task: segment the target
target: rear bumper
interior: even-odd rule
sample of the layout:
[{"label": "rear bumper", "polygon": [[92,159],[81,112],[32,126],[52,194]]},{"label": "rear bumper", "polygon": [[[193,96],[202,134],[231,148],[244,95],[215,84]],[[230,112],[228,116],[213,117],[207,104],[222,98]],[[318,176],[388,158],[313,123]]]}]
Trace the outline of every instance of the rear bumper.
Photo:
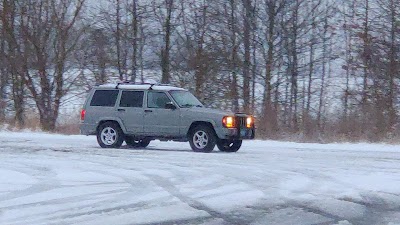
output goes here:
[{"label": "rear bumper", "polygon": [[95,124],[81,123],[80,126],[80,134],[85,135],[94,135],[96,134],[96,130],[97,126]]}]

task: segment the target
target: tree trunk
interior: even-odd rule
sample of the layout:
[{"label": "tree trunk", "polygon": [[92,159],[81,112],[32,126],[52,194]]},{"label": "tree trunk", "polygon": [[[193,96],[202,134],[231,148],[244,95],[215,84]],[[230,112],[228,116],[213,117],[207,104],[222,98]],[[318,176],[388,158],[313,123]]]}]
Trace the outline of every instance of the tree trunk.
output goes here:
[{"label": "tree trunk", "polygon": [[236,28],[235,15],[236,5],[235,0],[230,0],[231,11],[230,14],[230,24],[232,48],[230,59],[230,68],[232,72],[231,91],[230,95],[232,103],[233,111],[236,112],[239,110],[239,96],[238,91],[237,74],[238,64],[237,66],[238,58],[237,60],[238,48],[236,38],[236,32],[237,34]]},{"label": "tree trunk", "polygon": [[397,38],[396,33],[398,30],[398,15],[396,15],[396,7],[393,0],[390,0],[390,19],[391,23],[390,30],[390,39],[389,62],[389,66],[388,70],[389,78],[389,86],[388,103],[387,107],[389,112],[388,125],[387,132],[393,132],[395,128],[397,117],[396,113],[395,104],[397,96],[396,95],[397,91],[395,79],[398,72],[398,65],[396,59],[396,57],[398,46],[396,43]]},{"label": "tree trunk", "polygon": [[317,122],[318,130],[321,131],[322,129],[322,112],[324,105],[324,98],[326,71],[326,65],[328,56],[327,53],[327,35],[328,29],[327,31],[328,25],[328,17],[325,17],[324,20],[323,42],[322,51],[322,68],[321,81],[321,85],[319,93],[319,101],[317,118]]},{"label": "tree trunk", "polygon": [[173,10],[174,2],[174,0],[166,0],[166,6],[167,14],[164,25],[165,34],[164,39],[164,46],[161,51],[161,57],[162,77],[161,82],[166,84],[170,83],[170,59],[171,39],[172,27],[171,22]]},{"label": "tree trunk", "polygon": [[5,46],[5,34],[4,27],[2,27],[1,37],[0,50],[0,68],[1,66],[0,73],[0,124],[1,124],[5,122],[6,102],[7,99],[6,88],[8,80],[8,67],[6,62],[5,51],[6,51]]},{"label": "tree trunk", "polygon": [[14,72],[12,76],[13,81],[12,88],[12,95],[14,104],[15,114],[15,126],[21,129],[25,127],[24,106],[25,101],[24,100],[25,93],[24,92],[24,87],[23,82],[21,78],[21,75],[16,72]]},{"label": "tree trunk", "polygon": [[272,86],[271,82],[272,78],[272,74],[274,63],[274,53],[275,49],[274,42],[275,29],[276,7],[276,1],[267,1],[268,12],[267,10],[268,18],[268,30],[266,39],[268,47],[265,72],[265,77],[264,104],[264,121],[266,128],[267,135],[270,135],[277,130],[277,115],[273,107],[272,100]]},{"label": "tree trunk", "polygon": [[255,5],[252,9],[251,24],[252,32],[252,70],[251,68],[252,73],[252,77],[251,79],[252,85],[251,92],[252,90],[251,99],[251,114],[254,114],[256,109],[255,110],[256,98],[256,89],[255,91],[256,86],[257,68],[257,28],[256,13],[256,8]]},{"label": "tree trunk", "polygon": [[202,46],[198,46],[198,50],[197,48],[195,59],[196,57],[196,65],[197,65],[195,69],[195,94],[200,100],[204,100],[205,97],[203,91],[204,93],[203,87],[204,89],[205,76],[204,78],[205,72],[205,71],[202,65],[201,65],[203,61],[203,51]]},{"label": "tree trunk", "polygon": [[24,86],[22,68],[21,63],[23,66],[22,54],[17,42],[15,25],[16,19],[16,6],[14,1],[3,0],[2,24],[4,39],[8,45],[8,49],[7,54],[3,54],[3,56],[6,56],[7,62],[9,66],[9,72],[11,76],[11,80],[12,98],[14,104],[15,114],[15,122],[17,127],[22,128],[25,126],[24,111]]},{"label": "tree trunk", "polygon": [[293,131],[296,132],[300,131],[299,130],[298,123],[298,58],[297,47],[298,25],[298,16],[299,4],[299,0],[296,0],[296,6],[294,10],[293,9],[292,20],[292,39],[290,44],[292,57],[291,74],[291,80],[290,78],[291,86],[291,113],[290,113]]},{"label": "tree trunk", "polygon": [[144,82],[144,60],[143,56],[144,52],[145,39],[144,32],[144,28],[142,23],[140,23],[141,36],[140,41],[139,55],[140,69],[140,79],[143,84]]},{"label": "tree trunk", "polygon": [[250,43],[251,19],[252,15],[251,10],[251,0],[243,0],[244,10],[245,10],[244,21],[244,32],[243,36],[244,48],[244,52],[243,73],[243,99],[244,103],[243,108],[245,113],[250,113],[250,70],[251,62],[250,51],[251,51],[250,47]]},{"label": "tree trunk", "polygon": [[201,27],[203,29],[198,29],[197,45],[195,60],[196,58],[195,67],[195,88],[196,96],[200,98],[201,100],[205,100],[206,96],[204,94],[204,87],[206,80],[207,68],[204,57],[204,51],[205,33],[205,29],[207,21],[206,22],[207,16],[207,6],[204,4],[201,11],[201,16],[198,16],[202,19],[195,26],[200,28]]},{"label": "tree trunk", "polygon": [[370,60],[369,60],[371,52],[370,53],[369,32],[369,0],[365,0],[366,5],[365,6],[365,14],[363,24],[363,58],[362,56],[363,62],[363,83],[362,102],[363,112],[364,114],[367,106],[368,90],[368,69],[370,65]]},{"label": "tree trunk", "polygon": [[[315,37],[316,26],[315,9],[314,1],[311,1],[311,19],[311,35],[310,39],[309,66],[308,76],[307,95],[307,100],[305,110],[305,112],[303,116],[305,133],[307,137],[310,137],[312,133],[313,129],[311,122],[311,114],[310,109],[311,111],[312,93],[312,86],[314,70],[314,59]],[[326,23],[325,26],[325,30],[327,26],[327,24]],[[325,42],[325,35],[323,38]],[[320,96],[321,100],[322,96]],[[326,14],[325,19],[327,16]]]},{"label": "tree trunk", "polygon": [[252,86],[251,91],[252,89],[251,100],[251,114],[254,115],[256,108],[256,87],[257,69],[257,58],[256,56],[257,52],[257,48],[256,43],[257,43],[255,35],[255,31],[253,28],[253,46],[252,53],[253,51],[252,58],[253,61],[252,66]]},{"label": "tree trunk", "polygon": [[121,19],[120,12],[121,8],[120,4],[120,0],[116,0],[116,28],[115,39],[116,43],[117,59],[117,63],[119,78],[121,81],[124,80],[124,73],[122,67],[121,58]]},{"label": "tree trunk", "polygon": [[138,24],[137,5],[137,0],[133,0],[132,4],[132,23],[133,35],[132,46],[133,50],[132,57],[132,68],[131,81],[135,82],[137,77],[137,68],[138,62],[137,64],[138,46]]},{"label": "tree trunk", "polygon": [[353,59],[352,54],[352,34],[353,36],[352,31],[347,20],[347,11],[346,6],[343,6],[344,18],[344,27],[345,25],[344,33],[346,40],[346,63],[344,67],[342,68],[346,70],[346,84],[344,92],[343,112],[342,121],[342,125],[340,128],[342,133],[346,134],[349,132],[348,127],[349,102],[350,86],[350,73],[352,69],[353,65],[352,64]]}]

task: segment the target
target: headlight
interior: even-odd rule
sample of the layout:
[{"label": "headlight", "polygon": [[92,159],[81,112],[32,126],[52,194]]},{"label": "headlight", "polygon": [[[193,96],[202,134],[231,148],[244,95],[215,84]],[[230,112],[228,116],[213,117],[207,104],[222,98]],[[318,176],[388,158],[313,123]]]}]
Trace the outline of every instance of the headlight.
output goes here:
[{"label": "headlight", "polygon": [[254,118],[252,117],[247,117],[246,120],[246,128],[252,128],[254,124]]},{"label": "headlight", "polygon": [[226,116],[224,117],[223,118],[222,123],[224,127],[229,128],[234,128],[235,126],[235,118],[231,116]]}]

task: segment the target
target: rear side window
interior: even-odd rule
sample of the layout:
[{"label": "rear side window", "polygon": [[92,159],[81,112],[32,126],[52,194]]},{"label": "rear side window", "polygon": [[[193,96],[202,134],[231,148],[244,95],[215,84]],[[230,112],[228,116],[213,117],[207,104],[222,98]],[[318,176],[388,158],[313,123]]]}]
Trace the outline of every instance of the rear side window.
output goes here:
[{"label": "rear side window", "polygon": [[96,90],[93,96],[91,101],[90,106],[95,106],[112,107],[115,105],[119,91],[117,90]]},{"label": "rear side window", "polygon": [[141,108],[143,105],[143,100],[144,92],[142,91],[123,91],[121,97],[120,103],[120,107],[132,107]]}]

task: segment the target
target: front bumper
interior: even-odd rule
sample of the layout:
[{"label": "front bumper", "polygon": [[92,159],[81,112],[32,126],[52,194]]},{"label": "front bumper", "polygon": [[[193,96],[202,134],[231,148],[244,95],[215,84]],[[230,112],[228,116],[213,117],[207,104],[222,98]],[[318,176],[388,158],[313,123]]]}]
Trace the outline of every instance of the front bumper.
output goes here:
[{"label": "front bumper", "polygon": [[[217,131],[217,134],[220,139],[239,140],[250,139],[254,139],[255,137],[255,132],[254,117],[253,116],[240,113],[236,113],[234,121],[235,121],[235,128],[222,128],[219,133]],[[253,117],[253,123],[251,124],[251,128],[247,128],[247,118],[250,118],[248,117]]]},{"label": "front bumper", "polygon": [[220,139],[239,140],[254,139],[255,137],[255,129],[253,128],[221,128],[216,130],[217,135]]}]

